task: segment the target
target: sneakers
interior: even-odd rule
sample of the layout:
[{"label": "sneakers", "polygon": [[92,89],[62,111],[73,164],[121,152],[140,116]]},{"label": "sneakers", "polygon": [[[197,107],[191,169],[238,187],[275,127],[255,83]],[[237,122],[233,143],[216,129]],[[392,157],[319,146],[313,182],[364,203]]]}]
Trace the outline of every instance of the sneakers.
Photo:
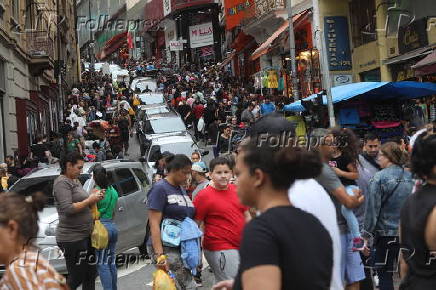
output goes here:
[{"label": "sneakers", "polygon": [[360,237],[355,237],[357,238],[353,238],[353,245],[352,250],[355,251],[362,251],[364,249],[365,245],[365,240]]}]

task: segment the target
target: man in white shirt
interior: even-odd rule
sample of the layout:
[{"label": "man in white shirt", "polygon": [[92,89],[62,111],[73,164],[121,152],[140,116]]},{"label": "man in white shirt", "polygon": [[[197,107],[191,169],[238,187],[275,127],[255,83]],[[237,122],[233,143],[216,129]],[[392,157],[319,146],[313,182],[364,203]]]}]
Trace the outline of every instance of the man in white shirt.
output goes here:
[{"label": "man in white shirt", "polygon": [[329,233],[331,237],[333,246],[333,266],[332,277],[330,287],[331,290],[344,289],[341,276],[341,243],[338,226],[336,218],[336,209],[331,199],[328,194],[320,184],[315,179],[307,179],[305,180],[296,180],[289,190],[288,194],[291,204],[295,207],[314,215],[321,223]]}]

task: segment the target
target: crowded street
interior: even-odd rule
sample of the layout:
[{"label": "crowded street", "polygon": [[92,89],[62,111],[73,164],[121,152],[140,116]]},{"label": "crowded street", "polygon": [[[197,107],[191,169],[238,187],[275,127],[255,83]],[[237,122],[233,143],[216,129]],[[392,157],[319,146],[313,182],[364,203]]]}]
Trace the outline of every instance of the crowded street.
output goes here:
[{"label": "crowded street", "polygon": [[124,289],[181,290],[189,289],[240,290],[436,290],[436,7],[433,0],[209,0],[91,0],[35,1],[0,1],[0,290],[109,290]]}]

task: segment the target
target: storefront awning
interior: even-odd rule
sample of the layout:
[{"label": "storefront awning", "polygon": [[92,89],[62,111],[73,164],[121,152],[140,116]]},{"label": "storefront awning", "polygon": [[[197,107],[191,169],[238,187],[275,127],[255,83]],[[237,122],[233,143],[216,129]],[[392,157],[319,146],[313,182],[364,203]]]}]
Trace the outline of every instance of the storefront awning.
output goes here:
[{"label": "storefront awning", "polygon": [[96,56],[100,59],[103,59],[110,55],[117,50],[123,45],[127,43],[127,37],[128,33],[127,31],[118,34],[114,36],[109,40],[106,43],[102,51]]},{"label": "storefront awning", "polygon": [[415,69],[415,75],[417,76],[421,76],[431,74],[436,72],[436,50],[433,50],[433,52],[417,63],[413,66],[412,65],[412,69]]},{"label": "storefront awning", "polygon": [[389,59],[383,61],[383,62],[385,65],[389,65],[406,61],[410,59],[411,59],[431,53],[430,49],[432,49],[429,47],[424,47],[417,49],[408,53],[403,54]]},{"label": "storefront awning", "polygon": [[[404,82],[360,82],[332,88],[332,95],[333,103],[336,103],[348,100],[354,97],[362,95],[369,99],[374,99],[378,100],[383,99],[390,99],[394,98],[399,99],[409,99],[418,98],[431,95],[436,94],[436,83],[427,83],[406,81]],[[301,101],[298,101],[291,104],[284,106],[284,110],[296,112],[305,111],[304,107],[302,105]],[[308,101],[317,97],[317,95],[312,95],[302,100],[304,101]],[[327,104],[326,96],[323,96],[323,105]]]},{"label": "storefront awning", "polygon": [[[260,46],[254,51],[250,58],[250,60],[255,60],[270,51],[272,47],[272,43],[285,31],[289,28],[289,20],[285,20],[283,24]],[[308,16],[308,10],[306,10],[297,15],[293,16],[292,20],[294,24],[301,23],[300,19],[303,19],[307,14]],[[294,29],[295,28],[297,27],[294,25]]]}]

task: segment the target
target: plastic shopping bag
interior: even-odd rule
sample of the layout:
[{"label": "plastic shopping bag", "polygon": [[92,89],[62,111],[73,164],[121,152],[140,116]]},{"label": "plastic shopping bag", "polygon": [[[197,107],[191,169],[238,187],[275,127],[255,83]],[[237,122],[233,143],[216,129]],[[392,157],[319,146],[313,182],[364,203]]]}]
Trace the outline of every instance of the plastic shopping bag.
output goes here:
[{"label": "plastic shopping bag", "polygon": [[94,227],[91,236],[91,241],[92,247],[98,250],[99,250],[107,248],[109,239],[108,237],[108,233],[106,228],[101,222],[99,219],[99,215],[98,210],[96,206],[93,206],[92,211],[93,211],[94,221]]},{"label": "plastic shopping bag", "polygon": [[170,277],[168,273],[167,274],[164,270],[158,269],[160,270],[156,270],[153,274],[153,290],[176,290],[176,286],[174,280]]}]

